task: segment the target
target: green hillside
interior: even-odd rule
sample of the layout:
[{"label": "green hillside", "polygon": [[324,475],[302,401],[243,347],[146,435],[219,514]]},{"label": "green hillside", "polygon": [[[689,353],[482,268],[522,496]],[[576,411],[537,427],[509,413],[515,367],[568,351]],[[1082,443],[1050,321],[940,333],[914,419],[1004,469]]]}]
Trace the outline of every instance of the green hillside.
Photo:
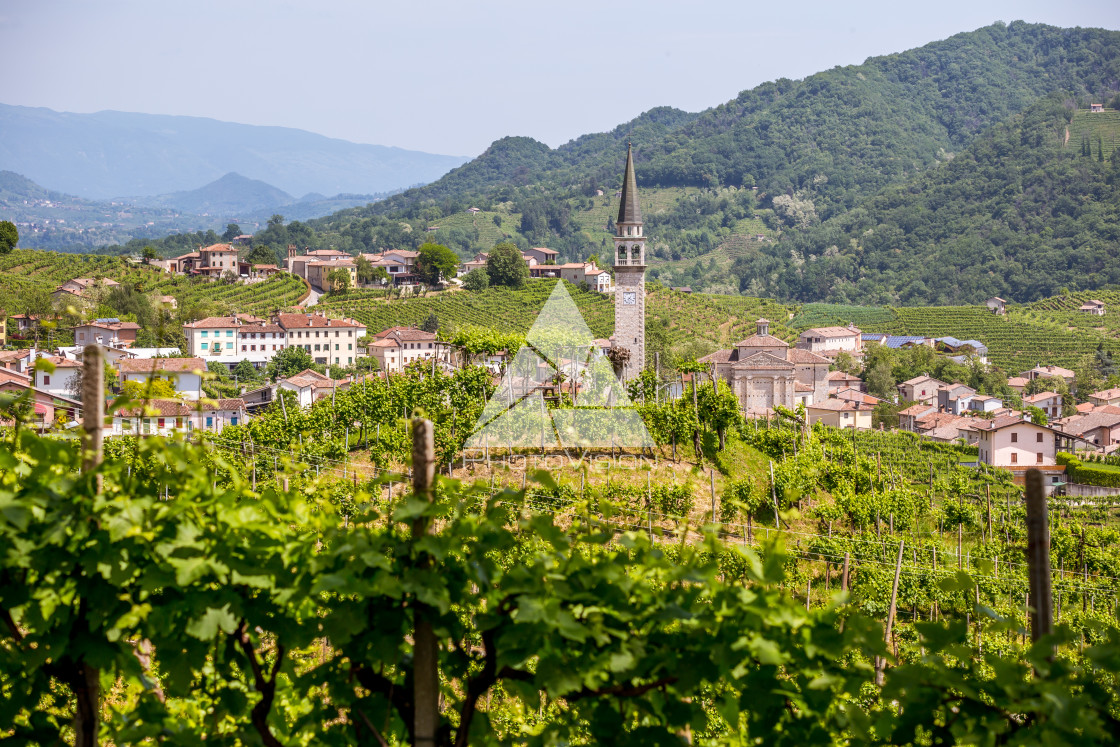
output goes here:
[{"label": "green hillside", "polygon": [[196,310],[199,314],[241,312],[268,314],[276,309],[296,304],[306,296],[307,287],[301,279],[285,273],[278,274],[266,281],[248,284],[229,284],[165,273],[153,268],[131,264],[121,257],[96,255],[82,255],[29,250],[17,250],[0,257],[0,308],[12,313],[46,313],[55,307],[49,295],[59,285],[69,280],[80,277],[113,279],[146,295],[168,295],[176,298],[180,311]]},{"label": "green hillside", "polygon": [[1069,136],[1066,141],[1066,147],[1080,150],[1084,146],[1099,158],[1108,159],[1120,145],[1120,111],[1113,109],[1106,109],[1101,112],[1093,113],[1085,109],[1077,109],[1068,128]]}]

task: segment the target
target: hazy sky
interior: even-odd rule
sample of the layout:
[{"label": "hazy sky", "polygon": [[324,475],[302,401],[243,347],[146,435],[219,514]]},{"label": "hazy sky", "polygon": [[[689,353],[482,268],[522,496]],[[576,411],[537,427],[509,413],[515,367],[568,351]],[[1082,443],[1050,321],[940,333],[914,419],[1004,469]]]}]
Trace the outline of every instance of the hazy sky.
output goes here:
[{"label": "hazy sky", "polygon": [[836,65],[858,64],[870,56],[901,51],[995,22],[1019,19],[1056,25],[1120,28],[1120,3],[1115,0],[941,0],[937,2],[707,2],[703,0],[566,2],[387,2],[339,0],[0,0],[0,102],[78,112],[112,110],[205,116],[243,123],[296,127],[349,140],[460,155],[475,155],[502,135],[528,135],[555,146],[584,133],[607,130],[657,105],[697,111],[733,98],[740,91],[779,77],[799,78]]}]

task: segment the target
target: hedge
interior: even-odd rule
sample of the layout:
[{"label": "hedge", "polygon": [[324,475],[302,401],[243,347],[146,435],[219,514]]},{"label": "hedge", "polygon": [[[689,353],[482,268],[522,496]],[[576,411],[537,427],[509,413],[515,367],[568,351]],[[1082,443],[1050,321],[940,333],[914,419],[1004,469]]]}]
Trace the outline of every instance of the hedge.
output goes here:
[{"label": "hedge", "polygon": [[1057,464],[1064,464],[1067,468],[1067,472],[1070,482],[1082,484],[1109,487],[1120,487],[1120,468],[1100,463],[1084,463],[1073,455],[1066,453],[1059,453],[1056,457]]}]

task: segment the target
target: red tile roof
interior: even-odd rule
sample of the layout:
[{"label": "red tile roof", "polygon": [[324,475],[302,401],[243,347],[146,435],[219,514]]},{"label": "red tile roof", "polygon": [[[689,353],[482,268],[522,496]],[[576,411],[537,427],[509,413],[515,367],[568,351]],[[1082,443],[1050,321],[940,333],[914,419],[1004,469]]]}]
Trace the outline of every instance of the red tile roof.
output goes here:
[{"label": "red tile roof", "polygon": [[201,358],[154,358],[152,359],[121,359],[118,363],[119,370],[123,373],[179,373],[199,371],[205,372],[207,368],[206,362]]}]

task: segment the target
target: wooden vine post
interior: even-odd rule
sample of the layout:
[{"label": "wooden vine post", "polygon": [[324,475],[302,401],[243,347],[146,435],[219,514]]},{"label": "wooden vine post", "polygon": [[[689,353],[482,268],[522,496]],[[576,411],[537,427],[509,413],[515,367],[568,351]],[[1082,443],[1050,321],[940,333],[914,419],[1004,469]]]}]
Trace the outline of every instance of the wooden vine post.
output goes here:
[{"label": "wooden vine post", "polygon": [[[104,367],[100,345],[90,344],[83,349],[82,405],[83,409],[82,447],[82,472],[95,471],[103,460],[103,431],[105,416],[104,385]],[[74,747],[95,747],[97,743],[101,712],[99,670],[82,660],[78,660],[68,678],[76,699],[74,723]],[[95,478],[95,491],[100,494],[102,488],[102,478],[98,474]]]},{"label": "wooden vine post", "polygon": [[[430,612],[425,604],[416,603],[414,614],[414,741],[416,745],[435,746],[439,721],[439,697],[438,652],[437,642],[428,616]],[[435,462],[433,428],[431,421],[416,417],[412,422],[412,478],[414,495],[429,502],[433,500],[434,466]],[[428,532],[428,517],[422,516],[414,520],[412,530],[414,541]],[[419,562],[426,564],[428,560],[424,558]]]},{"label": "wooden vine post", "polygon": [[1050,570],[1048,513],[1042,473],[1036,469],[1029,469],[1026,475],[1026,492],[1027,558],[1030,587],[1029,596],[1033,604],[1030,614],[1032,642],[1052,632],[1052,594]]},{"label": "wooden vine post", "polygon": [[[904,541],[900,539],[893,580],[891,598],[885,632],[885,640],[888,646],[890,645],[896,613],[897,598],[904,547]],[[876,663],[876,685],[882,686],[884,681],[885,659],[877,656]]]}]

